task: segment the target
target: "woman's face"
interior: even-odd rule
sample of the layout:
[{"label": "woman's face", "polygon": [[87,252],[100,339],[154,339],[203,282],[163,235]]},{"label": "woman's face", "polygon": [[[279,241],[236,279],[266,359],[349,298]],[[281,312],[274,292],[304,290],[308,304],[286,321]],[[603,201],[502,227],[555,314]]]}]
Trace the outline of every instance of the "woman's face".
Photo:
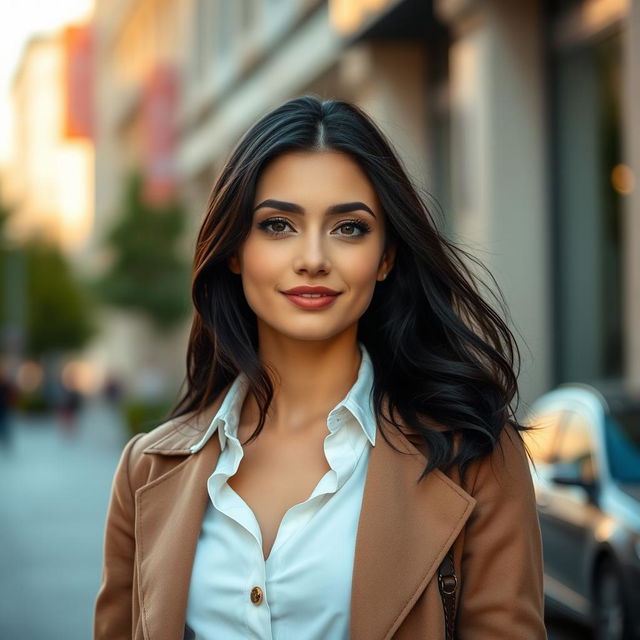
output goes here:
[{"label": "woman's face", "polygon": [[[357,163],[346,154],[330,151],[316,152],[290,152],[275,158],[265,167],[257,183],[251,231],[237,254],[228,260],[230,269],[240,275],[246,300],[257,316],[260,335],[271,331],[299,340],[326,340],[354,327],[370,304],[376,282],[389,272],[395,256],[395,248],[390,246],[384,254],[384,226],[381,208],[372,185]],[[282,293],[298,286],[326,287],[339,295],[303,299]]]}]

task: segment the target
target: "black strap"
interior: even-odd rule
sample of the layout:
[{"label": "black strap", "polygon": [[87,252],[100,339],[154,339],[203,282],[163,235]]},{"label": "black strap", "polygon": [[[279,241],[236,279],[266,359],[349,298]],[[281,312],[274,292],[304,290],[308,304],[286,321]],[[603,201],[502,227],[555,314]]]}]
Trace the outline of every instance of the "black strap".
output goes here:
[{"label": "black strap", "polygon": [[450,549],[438,568],[438,584],[443,604],[445,623],[445,636],[446,640],[454,640],[455,614],[457,584],[458,582],[454,566],[452,549]]}]

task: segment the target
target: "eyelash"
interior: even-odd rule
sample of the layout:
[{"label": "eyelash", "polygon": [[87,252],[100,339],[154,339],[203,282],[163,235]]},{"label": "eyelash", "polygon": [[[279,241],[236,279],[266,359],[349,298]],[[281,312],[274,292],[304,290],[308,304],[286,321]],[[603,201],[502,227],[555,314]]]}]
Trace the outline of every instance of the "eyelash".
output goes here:
[{"label": "eyelash", "polygon": [[[356,227],[360,232],[360,234],[354,235],[344,235],[343,237],[352,238],[361,237],[367,234],[372,230],[369,224],[359,220],[354,219],[343,221],[338,228],[341,228],[346,225]],[[291,226],[290,222],[283,218],[269,218],[259,223],[257,226],[272,236],[279,236],[286,235],[287,231],[282,231],[278,232],[274,231],[269,231],[268,228],[271,224],[278,223],[282,223]]]}]

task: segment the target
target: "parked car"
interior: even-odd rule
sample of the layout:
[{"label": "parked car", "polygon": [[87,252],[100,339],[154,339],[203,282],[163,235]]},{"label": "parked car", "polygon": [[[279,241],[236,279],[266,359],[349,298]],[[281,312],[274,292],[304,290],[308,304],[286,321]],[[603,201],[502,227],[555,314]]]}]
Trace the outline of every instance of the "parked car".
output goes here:
[{"label": "parked car", "polygon": [[596,640],[627,640],[640,638],[640,396],[602,385],[563,384],[538,398],[532,405],[524,423],[538,427],[527,433],[526,441],[533,460],[532,470],[543,541],[545,572],[545,593],[547,605],[592,626]]}]

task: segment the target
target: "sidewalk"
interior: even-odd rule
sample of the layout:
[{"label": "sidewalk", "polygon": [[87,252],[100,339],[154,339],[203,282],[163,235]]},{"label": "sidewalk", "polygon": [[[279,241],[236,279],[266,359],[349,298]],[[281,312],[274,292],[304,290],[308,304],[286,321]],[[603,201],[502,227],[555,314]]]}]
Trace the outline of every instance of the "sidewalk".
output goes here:
[{"label": "sidewalk", "polygon": [[[0,639],[14,640],[91,640],[93,607],[100,580],[103,529],[113,473],[125,440],[120,417],[103,406],[93,405],[85,409],[79,417],[79,430],[75,438],[65,438],[54,416],[37,420],[20,420],[14,424],[12,448],[8,453],[0,450]],[[549,624],[549,640],[560,640],[589,637],[586,631],[560,619],[550,619]]]},{"label": "sidewalk", "polygon": [[55,416],[37,419],[17,419],[13,421],[12,444],[8,452],[0,449],[0,638],[27,640],[89,640],[92,636],[93,603],[100,581],[103,529],[112,478],[125,438],[120,416],[101,404],[93,404],[83,409],[78,416],[78,430],[75,437],[65,437]]}]

